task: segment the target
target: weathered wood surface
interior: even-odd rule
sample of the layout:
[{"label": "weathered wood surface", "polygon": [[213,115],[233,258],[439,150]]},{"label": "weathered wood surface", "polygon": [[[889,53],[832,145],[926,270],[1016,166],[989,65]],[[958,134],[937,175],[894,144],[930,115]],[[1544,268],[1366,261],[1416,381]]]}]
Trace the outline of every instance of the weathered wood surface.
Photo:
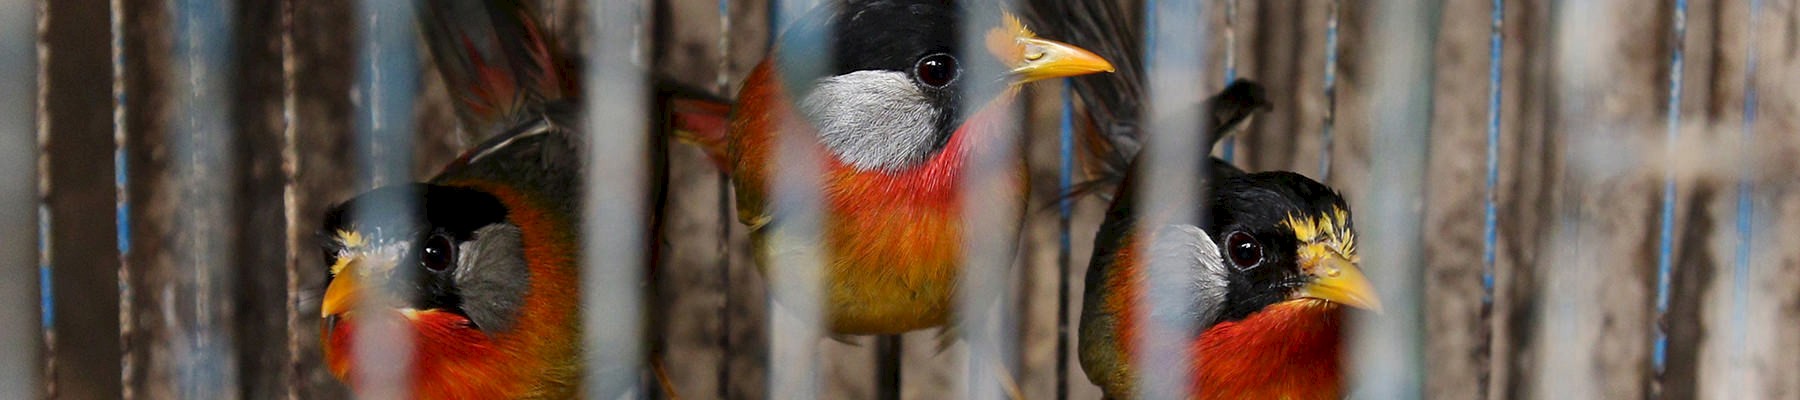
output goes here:
[{"label": "weathered wood surface", "polygon": [[[1781,350],[1800,346],[1800,250],[1786,243],[1800,233],[1800,136],[1800,41],[1793,33],[1800,11],[1793,0],[1766,0],[1752,32],[1748,0],[1696,0],[1689,3],[1681,157],[1671,162],[1662,156],[1672,9],[1666,2],[1610,2],[1614,34],[1593,38],[1557,37],[1558,10],[1548,0],[1508,1],[1504,45],[1498,261],[1494,303],[1484,322],[1481,299],[1482,200],[1484,196],[1489,12],[1487,2],[1446,2],[1436,55],[1435,96],[1425,214],[1427,391],[1432,398],[1479,398],[1484,375],[1489,398],[1533,397],[1551,349],[1578,348],[1592,364],[1575,369],[1606,397],[1792,398],[1800,395],[1800,360]],[[160,2],[122,2],[124,12],[114,16],[103,3],[46,1],[51,204],[57,344],[51,382],[59,398],[165,397],[173,393],[163,289],[183,270],[168,253],[178,223],[166,134],[173,110],[168,9]],[[355,47],[354,1],[237,2],[232,122],[239,166],[230,176],[239,200],[232,215],[242,231],[226,239],[237,256],[232,336],[239,370],[236,397],[341,398],[347,393],[319,367],[315,315],[323,272],[311,236],[325,208],[352,195]],[[670,372],[685,398],[763,398],[766,298],[719,179],[695,149],[673,145],[667,238],[671,262],[658,284]],[[1252,169],[1289,169],[1317,177],[1325,112],[1337,108],[1329,181],[1355,202],[1368,196],[1370,140],[1367,92],[1370,14],[1351,1],[1342,10],[1337,103],[1328,105],[1322,87],[1327,4],[1318,0],[1239,1],[1235,29],[1239,75],[1266,83],[1277,106],[1238,141],[1239,164]],[[1019,257],[1021,385],[1029,398],[1049,398],[1054,390],[1056,220],[1052,200],[1057,162],[1055,135],[1028,135],[1034,199]],[[656,73],[729,94],[766,49],[766,1],[733,1],[725,85],[719,85],[720,21],[714,0],[656,1],[658,45],[653,46]],[[1660,389],[1650,367],[1658,215],[1663,166],[1678,167],[1674,277],[1667,371]],[[475,139],[455,127],[440,81],[427,65],[422,71],[415,176],[425,177]],[[1571,268],[1594,268],[1601,280],[1574,290],[1597,298],[1594,344],[1540,330],[1551,290]],[[937,355],[930,331],[907,336],[903,398],[954,398],[960,348]],[[873,398],[873,348],[824,341],[829,398]],[[129,142],[130,248],[122,275],[114,239],[111,134],[121,128]],[[1604,58],[1586,114],[1572,115],[1558,49],[1584,44]],[[1737,176],[1741,160],[1755,160],[1754,227],[1747,294],[1737,289]],[[581,49],[582,0],[544,0],[540,9],[567,49]],[[1086,199],[1076,207],[1072,277],[1076,294],[1102,204]],[[1757,47],[1755,141],[1739,152],[1749,39]],[[124,105],[112,98],[109,17],[123,18]],[[1055,84],[1031,90],[1032,131],[1051,133],[1057,108]],[[1209,81],[1206,92],[1222,84],[1222,46],[1211,46]],[[1072,363],[1071,398],[1098,397]],[[1211,30],[1223,33],[1222,4],[1209,7]],[[1741,337],[1728,330],[1740,311],[1753,330]],[[109,123],[117,105],[126,113],[123,127]],[[1555,235],[1565,223],[1580,241]],[[291,132],[292,165],[282,163]],[[1622,164],[1594,166],[1599,157]]]}]

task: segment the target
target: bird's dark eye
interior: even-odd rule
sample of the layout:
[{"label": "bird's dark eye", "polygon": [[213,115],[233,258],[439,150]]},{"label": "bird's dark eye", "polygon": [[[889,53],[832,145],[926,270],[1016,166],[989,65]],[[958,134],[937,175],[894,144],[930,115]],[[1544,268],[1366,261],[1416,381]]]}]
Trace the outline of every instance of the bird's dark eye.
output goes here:
[{"label": "bird's dark eye", "polygon": [[1249,233],[1242,231],[1236,231],[1227,236],[1226,247],[1227,255],[1235,266],[1242,271],[1257,267],[1262,262],[1263,252],[1262,245]]},{"label": "bird's dark eye", "polygon": [[961,71],[955,57],[945,53],[936,53],[920,59],[915,65],[913,73],[916,80],[928,86],[935,88],[942,88],[947,86],[957,78]]},{"label": "bird's dark eye", "polygon": [[429,237],[420,255],[421,262],[426,269],[436,272],[446,271],[454,265],[456,248],[453,240],[448,235],[439,234]]}]

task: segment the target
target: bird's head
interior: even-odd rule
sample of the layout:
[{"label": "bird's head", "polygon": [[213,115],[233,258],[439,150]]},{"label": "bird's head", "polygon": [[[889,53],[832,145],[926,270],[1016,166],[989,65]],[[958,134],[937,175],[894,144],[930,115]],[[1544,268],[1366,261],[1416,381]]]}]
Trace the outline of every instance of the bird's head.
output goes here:
[{"label": "bird's head", "polygon": [[440,351],[429,346],[480,345],[514,328],[522,314],[531,273],[527,266],[520,228],[508,221],[508,210],[497,197],[477,190],[429,184],[407,184],[372,190],[333,208],[327,215],[321,234],[324,260],[330,273],[321,308],[327,359],[341,378],[348,374],[351,332],[361,317],[380,312],[407,322],[422,353]]},{"label": "bird's head", "polygon": [[1232,274],[1222,320],[1241,319],[1272,304],[1290,302],[1330,307],[1342,305],[1379,311],[1381,306],[1372,286],[1360,269],[1353,223],[1347,205],[1340,195],[1325,185],[1291,172],[1265,172],[1227,178],[1215,190],[1211,222],[1222,257]]},{"label": "bird's head", "polygon": [[[985,106],[996,99],[965,99],[971,91],[1010,97],[1020,84],[1041,80],[1113,71],[1113,66],[1095,54],[1071,45],[1039,38],[1011,14],[997,12],[993,21],[965,21],[964,9],[946,0],[852,0],[830,3],[804,16],[786,33],[775,51],[775,62],[800,111],[818,131],[822,140],[841,160],[863,169],[897,170],[919,163],[942,148],[964,120],[963,105]],[[983,24],[986,34],[981,43],[963,43],[965,23]]]}]

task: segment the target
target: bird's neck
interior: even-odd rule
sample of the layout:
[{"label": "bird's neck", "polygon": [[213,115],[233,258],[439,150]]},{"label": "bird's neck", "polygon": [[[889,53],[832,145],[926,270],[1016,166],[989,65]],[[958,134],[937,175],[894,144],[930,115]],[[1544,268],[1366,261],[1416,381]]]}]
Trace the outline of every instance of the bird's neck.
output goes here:
[{"label": "bird's neck", "polygon": [[1340,381],[1342,312],[1340,307],[1316,300],[1303,299],[1274,304],[1241,320],[1220,323],[1205,331],[1189,350],[1199,362],[1193,381],[1202,398],[1222,397],[1316,399],[1339,398],[1341,393]]}]

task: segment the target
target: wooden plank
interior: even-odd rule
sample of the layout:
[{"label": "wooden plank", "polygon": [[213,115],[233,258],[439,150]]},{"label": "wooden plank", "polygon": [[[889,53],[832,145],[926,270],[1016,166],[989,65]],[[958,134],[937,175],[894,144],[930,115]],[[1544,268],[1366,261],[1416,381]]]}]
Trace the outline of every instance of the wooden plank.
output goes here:
[{"label": "wooden plank", "polygon": [[53,261],[52,308],[60,311],[53,322],[57,346],[50,376],[53,396],[72,398],[119,398],[122,393],[119,379],[94,379],[119,376],[121,355],[119,333],[119,258],[115,214],[107,211],[115,208],[114,168],[113,141],[112,63],[109,6],[106,2],[47,2],[48,26],[43,39],[50,50],[43,82],[56,90],[45,91],[44,106],[47,115],[50,186],[47,195],[50,211],[50,257]]},{"label": "wooden plank", "polygon": [[1484,320],[1482,273],[1484,222],[1485,183],[1489,80],[1471,77],[1485,77],[1492,61],[1486,44],[1491,31],[1489,2],[1446,2],[1437,52],[1430,167],[1427,179],[1431,182],[1423,224],[1427,240],[1426,279],[1426,322],[1433,334],[1426,336],[1427,366],[1427,391],[1433,399],[1480,399],[1487,374],[1486,352],[1488,320]]}]

